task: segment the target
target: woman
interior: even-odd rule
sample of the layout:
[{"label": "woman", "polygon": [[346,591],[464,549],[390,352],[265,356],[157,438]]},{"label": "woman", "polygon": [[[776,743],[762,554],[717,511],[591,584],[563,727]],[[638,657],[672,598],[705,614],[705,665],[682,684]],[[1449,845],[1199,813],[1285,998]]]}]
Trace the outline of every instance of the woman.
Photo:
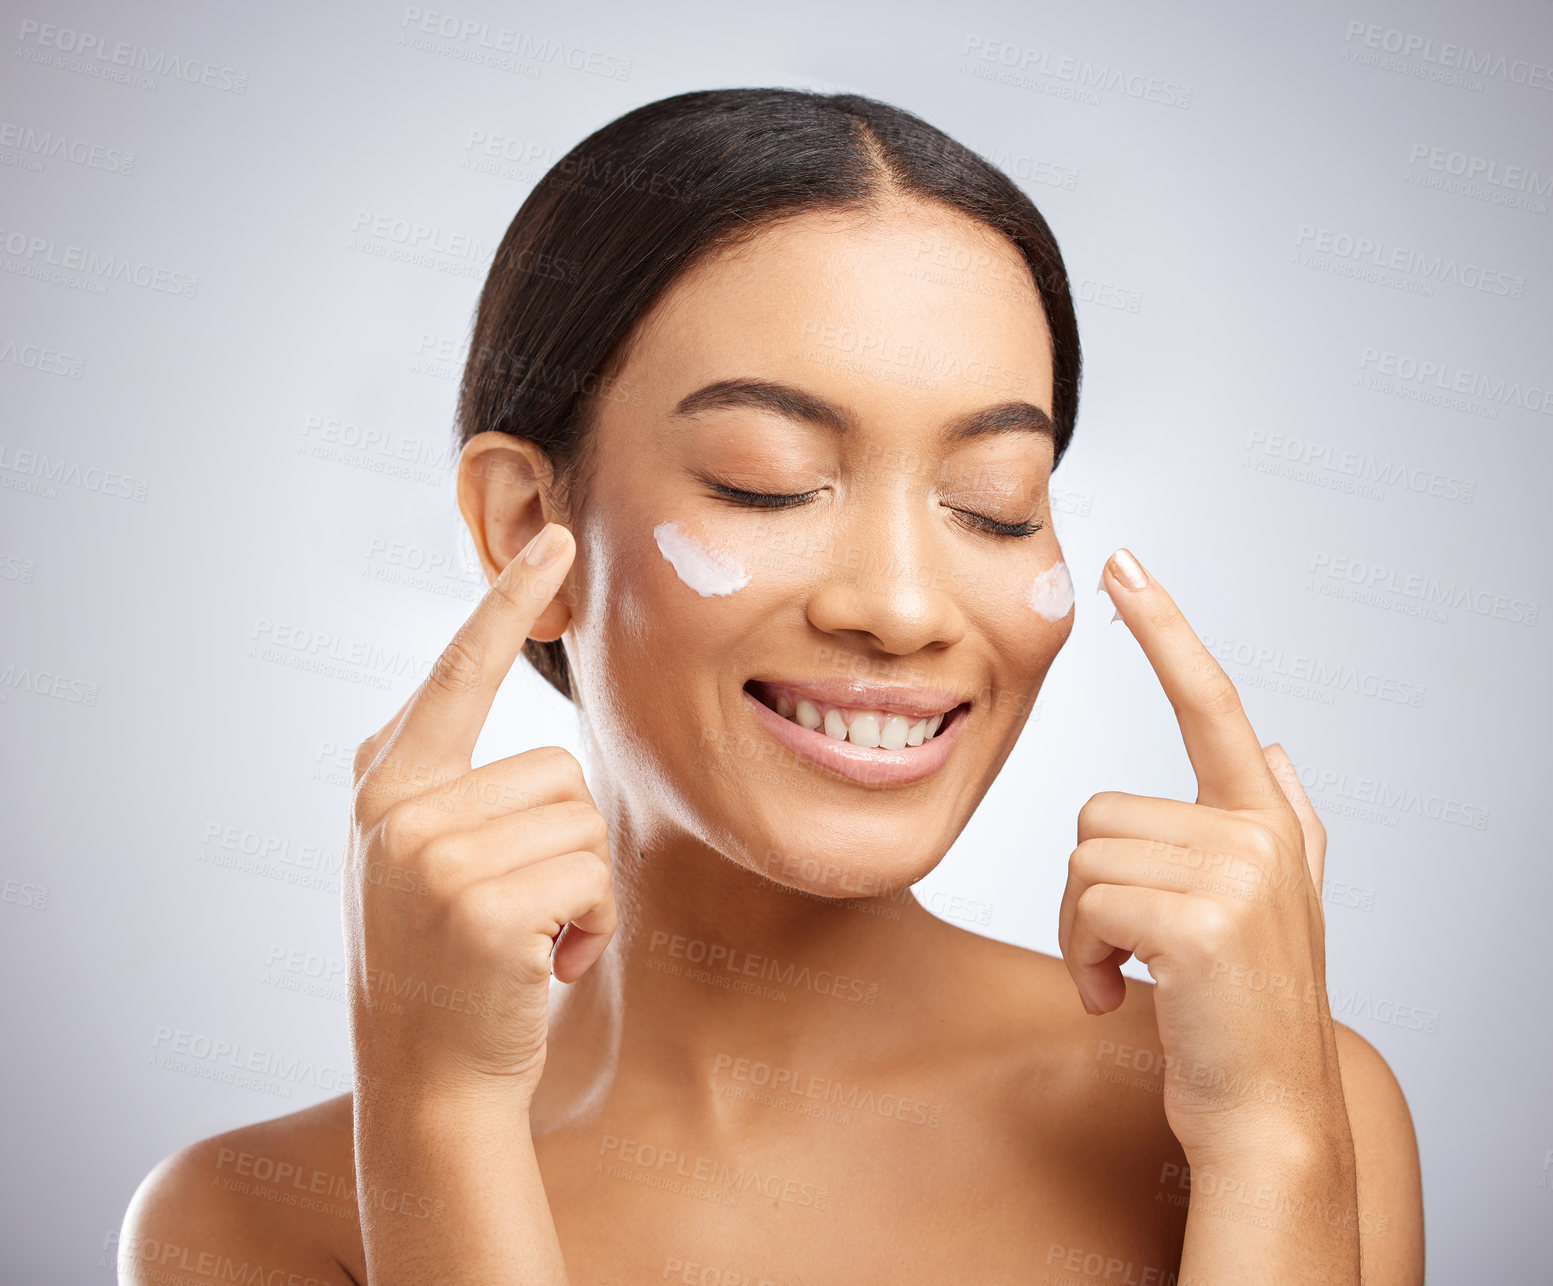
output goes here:
[{"label": "woman", "polygon": [[[859,96],[731,89],[680,95],[638,108],[586,139],[544,178],[511,223],[482,293],[460,400],[459,505],[492,586],[412,698],[358,750],[345,915],[352,970],[356,1094],[184,1148],[149,1174],[129,1207],[119,1261],[126,1281],[228,1280],[246,1264],[301,1282],[1198,1282],[1359,1282],[1421,1282],[1422,1228],[1416,1148],[1404,1098],[1379,1054],[1328,1015],[1319,888],[1325,836],[1279,746],[1260,747],[1228,679],[1139,560],[1118,550],[1100,580],[1170,698],[1200,787],[1196,804],[1104,792],[1084,805],[1060,914],[1061,960],[982,938],[930,915],[909,892],[941,859],[1004,764],[1072,623],[1073,587],[1050,521],[1048,484],[1075,427],[1081,355],[1064,265],[1046,222],[1007,177],[911,114]],[[520,650],[579,709],[593,767],[554,747],[469,767],[493,695]],[[1153,985],[1120,974],[1129,954],[1148,963]]]}]

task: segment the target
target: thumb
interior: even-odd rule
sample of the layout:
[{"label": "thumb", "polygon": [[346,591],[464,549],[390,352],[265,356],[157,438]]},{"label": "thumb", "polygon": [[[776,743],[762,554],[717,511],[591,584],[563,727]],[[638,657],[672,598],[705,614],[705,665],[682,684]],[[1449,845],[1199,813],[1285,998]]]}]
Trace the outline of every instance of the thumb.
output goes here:
[{"label": "thumb", "polygon": [[1317,896],[1321,895],[1327,837],[1324,826],[1315,812],[1300,782],[1296,768],[1280,744],[1275,742],[1263,747],[1264,756],[1274,776],[1299,819],[1304,837],[1304,849]]}]

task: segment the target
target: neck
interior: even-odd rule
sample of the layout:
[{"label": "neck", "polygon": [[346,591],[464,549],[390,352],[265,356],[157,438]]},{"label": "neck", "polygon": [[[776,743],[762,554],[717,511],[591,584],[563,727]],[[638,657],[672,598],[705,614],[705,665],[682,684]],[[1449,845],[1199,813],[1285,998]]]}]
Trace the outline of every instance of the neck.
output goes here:
[{"label": "neck", "polygon": [[942,981],[946,925],[924,909],[908,888],[871,896],[822,896],[788,887],[731,859],[677,828],[636,826],[618,800],[597,788],[594,795],[609,821],[619,926],[607,950],[585,975],[572,984],[553,983],[546,1075],[534,1109],[556,1123],[592,1115],[610,1105],[673,1115],[688,1125],[714,1128],[722,1113],[708,1083],[780,1073],[838,1081],[869,1076],[921,1046],[921,1020],[931,1012],[930,997]]}]

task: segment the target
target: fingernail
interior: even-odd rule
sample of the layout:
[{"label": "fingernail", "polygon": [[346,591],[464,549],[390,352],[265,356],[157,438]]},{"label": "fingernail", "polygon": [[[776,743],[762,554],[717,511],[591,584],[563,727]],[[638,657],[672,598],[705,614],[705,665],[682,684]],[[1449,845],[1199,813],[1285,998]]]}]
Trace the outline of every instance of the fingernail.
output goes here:
[{"label": "fingernail", "polygon": [[1107,562],[1113,575],[1129,590],[1140,590],[1147,587],[1149,579],[1140,562],[1124,547],[1115,551]]},{"label": "fingernail", "polygon": [[547,523],[545,527],[532,539],[519,556],[525,565],[537,569],[543,568],[554,562],[562,551],[565,537],[559,524]]}]

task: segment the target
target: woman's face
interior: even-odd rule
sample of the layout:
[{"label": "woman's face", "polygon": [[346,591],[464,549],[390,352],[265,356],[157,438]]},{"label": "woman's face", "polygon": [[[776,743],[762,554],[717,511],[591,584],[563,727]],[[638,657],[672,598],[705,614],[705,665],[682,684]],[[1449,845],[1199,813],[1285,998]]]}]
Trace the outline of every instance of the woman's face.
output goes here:
[{"label": "woman's face", "polygon": [[[1072,628],[1072,592],[1049,512],[1052,374],[1045,317],[1021,255],[977,222],[926,204],[901,202],[874,216],[806,214],[768,228],[746,246],[710,258],[684,276],[644,321],[597,422],[597,466],[572,526],[578,543],[565,648],[609,788],[639,836],[687,832],[735,861],[787,885],[834,896],[884,893],[918,880],[943,857],[1010,752],[1050,665]],[[742,493],[794,497],[770,508]],[[935,726],[924,718],[960,706]]]}]

